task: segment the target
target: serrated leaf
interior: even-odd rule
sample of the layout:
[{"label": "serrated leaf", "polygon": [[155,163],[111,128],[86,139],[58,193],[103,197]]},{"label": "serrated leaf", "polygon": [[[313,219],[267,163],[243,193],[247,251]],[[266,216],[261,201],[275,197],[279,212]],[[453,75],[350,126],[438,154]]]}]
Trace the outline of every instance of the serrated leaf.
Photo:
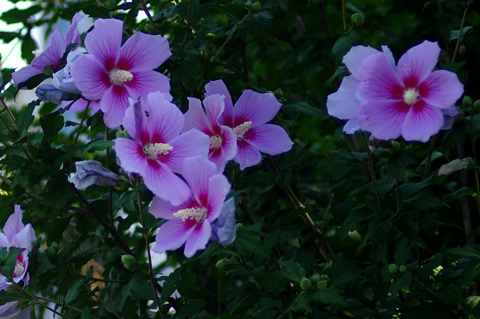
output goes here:
[{"label": "serrated leaf", "polygon": [[65,304],[69,304],[75,300],[77,298],[81,291],[84,281],[83,279],[80,279],[73,284],[68,291],[66,296],[65,297],[64,302]]},{"label": "serrated leaf", "polygon": [[349,305],[343,300],[343,298],[337,289],[332,287],[328,287],[330,288],[317,289],[309,295],[315,301],[319,301],[323,303],[337,305],[345,307]]},{"label": "serrated leaf", "polygon": [[293,261],[280,261],[279,263],[281,267],[280,274],[284,277],[288,279],[296,282],[300,282],[303,277],[304,275],[305,277],[305,271],[303,267],[297,262]]}]

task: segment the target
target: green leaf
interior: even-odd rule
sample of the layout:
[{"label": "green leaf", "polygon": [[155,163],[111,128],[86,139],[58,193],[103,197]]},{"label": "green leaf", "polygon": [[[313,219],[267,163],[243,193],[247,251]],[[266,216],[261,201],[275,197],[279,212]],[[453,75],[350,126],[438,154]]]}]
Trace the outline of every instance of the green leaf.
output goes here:
[{"label": "green leaf", "polygon": [[315,301],[319,301],[323,303],[342,306],[346,307],[348,305],[343,299],[337,288],[332,287],[328,287],[330,288],[323,288],[317,289],[309,295]]},{"label": "green leaf", "polygon": [[465,299],[465,303],[470,310],[471,310],[473,315],[477,318],[480,316],[480,305],[479,307],[480,300],[480,296],[470,296]]},{"label": "green leaf", "polygon": [[295,112],[315,117],[319,117],[325,114],[320,109],[310,106],[307,102],[294,100],[290,100],[283,104],[282,109],[283,111],[288,112],[289,110],[293,110]]},{"label": "green leaf", "polygon": [[182,268],[178,268],[170,274],[166,280],[166,281],[162,287],[161,298],[162,301],[166,301],[174,292],[177,287],[177,284],[180,282],[181,278]]},{"label": "green leaf", "polygon": [[82,313],[82,319],[91,319],[92,317],[90,312],[90,308],[88,307],[84,307]]},{"label": "green leaf", "polygon": [[470,162],[466,159],[456,159],[446,164],[442,165],[438,171],[438,176],[444,175],[448,175],[454,172],[467,168]]},{"label": "green leaf", "polygon": [[38,48],[37,47],[36,43],[33,39],[29,33],[23,37],[21,44],[21,54],[22,58],[26,60],[29,64],[35,57],[34,51]]},{"label": "green leaf", "polygon": [[34,119],[34,117],[32,114],[34,109],[37,104],[35,101],[28,104],[28,105],[23,111],[18,121],[18,132],[20,136],[19,140],[23,138],[26,134],[29,127],[32,123]]},{"label": "green leaf", "polygon": [[21,10],[23,9],[14,8],[8,11],[4,12],[1,16],[1,21],[2,19],[5,23],[10,24],[21,22],[27,23],[28,20],[37,13],[41,11],[42,10],[42,6],[38,5],[34,5],[26,9]]},{"label": "green leaf", "polygon": [[2,273],[7,277],[11,278],[13,275],[18,256],[26,249],[24,248],[10,247],[9,249],[3,265],[1,268]]},{"label": "green leaf", "polygon": [[400,182],[407,182],[408,178],[406,174],[405,165],[402,158],[402,154],[398,153],[396,153],[391,156],[388,161],[387,168],[387,174],[392,177],[397,179]]},{"label": "green leaf", "polygon": [[108,148],[113,146],[115,142],[113,141],[109,141],[97,140],[99,141],[94,141],[88,144],[83,151],[83,153],[89,152],[90,153],[92,152],[104,150]]},{"label": "green leaf", "polygon": [[336,70],[334,74],[325,82],[324,86],[326,87],[330,87],[336,78],[341,75],[345,75],[349,72],[346,66],[342,65],[340,65]]},{"label": "green leaf", "polygon": [[40,122],[43,130],[44,135],[41,143],[47,144],[51,144],[55,140],[57,136],[59,131],[63,128],[64,124],[64,120],[62,116],[57,112],[51,114],[44,117],[40,118]]},{"label": "green leaf", "polygon": [[[466,26],[462,28],[461,40],[463,40],[468,33],[473,30],[473,27],[471,26]],[[458,39],[459,37],[459,31],[461,30],[451,30],[450,35],[449,41],[453,41]]]},{"label": "green leaf", "polygon": [[0,39],[2,39],[4,43],[8,43],[15,39],[15,38],[19,38],[21,35],[20,33],[16,32],[10,32],[0,31]]},{"label": "green leaf", "polygon": [[351,163],[355,162],[351,155],[348,151],[344,149],[340,149],[340,150],[333,152],[327,156],[324,160],[322,160],[320,165],[324,168],[325,172],[330,175],[334,179],[339,179],[343,177],[355,167]]},{"label": "green leaf", "polygon": [[76,281],[68,291],[66,297],[64,298],[64,302],[65,304],[69,304],[75,300],[77,298],[81,291],[84,281],[83,277],[82,279]]},{"label": "green leaf", "polygon": [[303,267],[297,262],[293,261],[280,261],[279,263],[281,267],[280,274],[284,277],[288,279],[296,282],[300,282],[303,276],[305,276],[305,271]]},{"label": "green leaf", "polygon": [[475,195],[475,191],[472,189],[468,187],[464,187],[460,189],[451,194],[447,195],[442,198],[445,202],[451,203],[455,201],[464,196],[470,196],[474,197]]},{"label": "green leaf", "polygon": [[337,40],[334,45],[331,51],[332,54],[335,58],[338,64],[341,62],[344,55],[349,51],[352,46],[358,44],[360,41],[360,37],[356,31],[353,30],[349,32],[349,33],[341,35]]}]

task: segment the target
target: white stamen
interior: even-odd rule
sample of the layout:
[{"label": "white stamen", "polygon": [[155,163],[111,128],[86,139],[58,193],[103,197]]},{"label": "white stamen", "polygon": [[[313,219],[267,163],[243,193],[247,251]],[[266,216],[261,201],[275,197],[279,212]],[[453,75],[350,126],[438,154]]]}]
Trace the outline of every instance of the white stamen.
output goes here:
[{"label": "white stamen", "polygon": [[168,145],[170,144],[158,143],[154,143],[156,144],[149,144],[144,147],[144,151],[147,156],[148,157],[152,159],[157,159],[158,155],[165,155],[169,154],[169,151],[173,150],[173,146]]},{"label": "white stamen", "polygon": [[420,100],[420,94],[419,94],[417,89],[406,89],[403,96],[405,102],[410,105],[412,105],[416,103]]},{"label": "white stamen", "polygon": [[133,74],[129,72],[124,70],[115,69],[109,73],[110,79],[112,84],[119,85],[120,85],[127,81],[131,81],[133,78]]},{"label": "white stamen", "polygon": [[221,136],[214,134],[216,135],[211,136],[210,139],[210,149],[216,149],[221,147],[222,145],[223,140]]},{"label": "white stamen", "polygon": [[237,139],[243,139],[243,135],[251,128],[252,122],[253,121],[248,121],[246,122],[245,122],[240,125],[239,125],[233,129],[234,131],[237,135]]},{"label": "white stamen", "polygon": [[181,218],[182,222],[188,219],[194,219],[198,223],[202,222],[206,217],[207,215],[207,209],[203,207],[198,207],[194,208],[188,208],[180,210],[172,215],[178,218]]},{"label": "white stamen", "polygon": [[21,261],[17,259],[15,265],[13,277],[17,277],[23,274],[25,270],[25,265]]}]

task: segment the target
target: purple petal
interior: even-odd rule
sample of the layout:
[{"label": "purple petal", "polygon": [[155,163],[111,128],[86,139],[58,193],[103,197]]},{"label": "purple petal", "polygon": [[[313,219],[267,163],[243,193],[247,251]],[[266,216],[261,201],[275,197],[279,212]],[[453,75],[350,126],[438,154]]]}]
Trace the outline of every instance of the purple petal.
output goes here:
[{"label": "purple petal", "polygon": [[209,149],[210,141],[209,137],[201,132],[195,129],[191,129],[172,140],[169,143],[173,148],[168,157],[166,157],[163,161],[171,170],[175,172],[182,173],[183,162],[185,158],[196,156],[207,158]]},{"label": "purple petal", "polygon": [[218,124],[219,119],[223,112],[225,107],[224,98],[223,96],[216,94],[215,95],[211,95],[205,98],[203,102],[208,119],[209,123],[214,124]]},{"label": "purple petal", "polygon": [[62,35],[60,34],[58,30],[55,30],[51,38],[50,43],[44,52],[42,52],[39,56],[32,60],[31,66],[35,68],[43,71],[45,66],[51,66],[55,69],[57,68],[64,53],[66,48],[66,44],[64,39]]},{"label": "purple petal", "polygon": [[410,108],[407,104],[402,101],[388,100],[371,100],[362,104],[359,113],[359,123],[361,129],[372,133],[372,135],[378,139],[385,140],[397,139],[402,133],[402,128],[406,115]]},{"label": "purple petal", "polygon": [[438,133],[444,123],[444,117],[442,111],[435,107],[419,102],[412,107],[406,116],[402,129],[402,136],[408,141],[416,141],[427,142],[431,136]]},{"label": "purple petal", "polygon": [[80,20],[84,17],[83,15],[79,13],[75,13],[75,14],[72,19],[72,23],[67,32],[66,31],[65,39],[66,45],[68,45],[72,43],[79,43],[80,41],[80,34],[77,28],[77,25]]},{"label": "purple petal", "polygon": [[82,93],[85,98],[91,100],[97,100],[101,99],[107,89],[113,86],[112,85],[107,72],[103,66],[94,56],[88,55],[82,55],[70,66],[70,72],[74,80],[76,86]]},{"label": "purple petal", "polygon": [[397,70],[403,82],[407,88],[415,88],[427,78],[437,63],[440,52],[440,48],[436,42],[425,41],[419,45],[413,47],[406,52],[400,59],[398,63]]},{"label": "purple petal", "polygon": [[235,205],[234,198],[231,198],[225,202],[222,207],[221,214],[215,222],[211,224],[212,230],[212,239],[217,241],[221,244],[225,246],[231,244],[235,240],[236,236],[236,228],[235,209]]},{"label": "purple petal", "polygon": [[444,124],[441,129],[442,130],[447,130],[451,129],[455,121],[460,115],[460,113],[455,105],[454,105],[447,109],[441,109],[442,112],[444,116]]},{"label": "purple petal", "polygon": [[[0,232],[0,247],[10,247],[11,245],[10,241],[8,239],[5,235],[5,234]],[[5,277],[0,275],[0,279]],[[1,287],[0,289],[1,291]]]},{"label": "purple petal", "polygon": [[20,312],[21,310],[16,307],[19,305],[19,301],[11,301],[13,302],[8,302],[0,306],[0,318],[16,318],[16,317]]},{"label": "purple petal", "polygon": [[123,124],[125,128],[134,141],[140,142],[141,145],[146,145],[150,140],[150,136],[148,130],[148,124],[147,117],[144,110],[142,102],[140,100],[134,101],[130,99],[130,105],[125,112],[125,115],[123,120]]},{"label": "purple petal", "polygon": [[243,170],[248,167],[254,166],[260,163],[262,159],[262,157],[258,149],[251,145],[245,140],[240,140],[242,141],[237,141],[237,154],[233,160],[240,165],[240,169]]},{"label": "purple petal", "polygon": [[182,170],[182,174],[185,179],[189,185],[196,200],[199,203],[205,204],[205,201],[209,193],[209,179],[217,173],[217,168],[213,163],[202,157],[197,156],[195,157],[189,157],[184,160]]},{"label": "purple petal", "polygon": [[439,70],[430,74],[419,87],[419,92],[422,99],[429,105],[443,109],[446,109],[452,106],[460,98],[464,91],[464,89],[456,74],[452,72],[444,70]]},{"label": "purple petal", "polygon": [[231,96],[227,88],[222,80],[214,80],[216,81],[211,81],[205,85],[205,98],[211,95],[216,94],[224,95],[224,102],[225,106],[224,111],[221,118],[220,123],[228,126],[232,128],[234,124],[233,121],[233,105]]},{"label": "purple petal", "polygon": [[190,197],[190,190],[187,184],[176,175],[165,165],[155,160],[149,160],[143,178],[146,186],[156,195],[165,200],[169,201],[174,205],[179,205]]},{"label": "purple petal", "polygon": [[168,221],[159,228],[155,238],[156,242],[153,248],[153,251],[160,254],[168,250],[175,250],[179,248],[183,245],[194,229],[189,223],[182,222],[180,219],[173,219]]},{"label": "purple petal", "polygon": [[116,19],[97,19],[94,24],[94,29],[87,34],[85,41],[85,46],[89,54],[95,56],[100,62],[103,67],[108,71],[114,70],[121,44],[123,31],[123,22]]},{"label": "purple petal", "polygon": [[165,97],[165,94],[158,92],[154,92],[149,94],[148,95],[147,100],[149,117],[148,118],[148,126],[152,143],[167,143],[179,135],[184,125],[184,119],[183,115],[177,106],[168,101]]},{"label": "purple petal", "polygon": [[356,77],[359,78],[359,70],[361,65],[366,58],[374,54],[380,53],[379,51],[370,47],[360,46],[353,46],[349,51],[343,58],[343,62],[347,67],[350,72]]},{"label": "purple petal", "polygon": [[293,147],[293,143],[283,128],[277,125],[269,124],[265,124],[256,128],[252,128],[245,133],[244,139],[248,141],[250,145],[256,148],[261,152],[270,155],[277,155],[288,151]]},{"label": "purple petal", "polygon": [[149,208],[149,212],[154,216],[157,218],[168,219],[173,219],[176,217],[172,215],[177,212],[180,208],[177,206],[172,205],[169,201],[164,200],[157,196],[156,195],[153,199],[151,204]]},{"label": "purple petal", "polygon": [[165,99],[171,102],[172,98],[169,92],[170,90],[170,83],[168,78],[164,75],[158,72],[154,71],[145,71],[133,73],[133,78],[131,81],[125,82],[125,86],[128,90],[129,94],[133,99],[137,99],[144,96],[146,97],[149,93],[154,92],[160,92],[166,94]]},{"label": "purple petal", "polygon": [[356,118],[349,120],[344,126],[343,131],[347,134],[353,134],[360,129],[358,118]]},{"label": "purple petal", "polygon": [[155,69],[168,59],[172,54],[169,48],[169,44],[166,38],[159,35],[151,35],[140,32],[136,32],[133,36],[128,39],[121,48],[118,59],[117,67],[122,70],[127,70],[131,72],[148,71]]},{"label": "purple petal", "polygon": [[189,110],[184,114],[185,122],[184,131],[194,128],[204,133],[209,135],[213,135],[212,125],[208,120],[207,116],[203,108],[199,99],[193,98],[188,98],[189,104]]},{"label": "purple petal", "polygon": [[[78,100],[74,102],[71,106],[69,110],[74,112],[83,111],[87,108],[87,104],[90,111],[90,114],[93,114],[97,112],[100,108],[100,103],[95,101],[89,101],[82,99],[78,99]],[[66,107],[69,103],[70,105],[71,101],[66,101],[68,102],[64,102],[59,106],[62,107]],[[90,103],[90,104],[87,103],[91,102]]]},{"label": "purple petal", "polygon": [[281,105],[273,94],[267,93],[262,94],[249,90],[245,90],[236,103],[234,109],[235,125],[239,125],[248,121],[252,121],[252,128],[263,124],[273,119],[280,109]]},{"label": "purple petal", "polygon": [[19,205],[15,205],[14,213],[9,217],[3,229],[4,233],[8,239],[9,242],[12,243],[13,238],[25,228],[24,224],[22,222],[23,211],[21,209]]},{"label": "purple petal", "polygon": [[184,255],[188,258],[192,257],[196,252],[198,250],[205,249],[208,242],[211,236],[212,231],[210,224],[206,219],[201,223],[196,225],[193,231],[190,235],[186,241],[184,252]]},{"label": "purple petal", "polygon": [[[31,225],[32,224],[28,224],[23,228],[16,234],[15,235],[10,242],[12,246],[20,248],[25,248],[26,250],[25,254],[27,254],[27,252],[31,250],[32,243],[36,240],[36,237],[33,229]],[[26,268],[25,271],[26,273]]]},{"label": "purple petal", "polygon": [[146,155],[143,150],[142,145],[137,142],[127,138],[117,138],[115,141],[115,152],[120,165],[126,172],[137,173],[144,176],[147,163]]},{"label": "purple petal", "polygon": [[395,68],[395,60],[393,56],[393,54],[390,49],[386,46],[382,46],[382,49],[383,53],[394,68]]},{"label": "purple petal", "polygon": [[209,160],[213,162],[217,167],[217,172],[222,173],[225,167],[226,163],[234,158],[237,152],[237,136],[235,132],[230,128],[226,126],[221,126],[221,132],[222,144],[220,148],[216,149],[211,149],[208,156]]},{"label": "purple petal", "polygon": [[387,100],[396,99],[403,99],[404,90],[401,81],[392,65],[384,54],[379,53],[371,56],[365,60],[360,69],[361,74],[360,93],[364,100],[376,100],[383,99]]},{"label": "purple petal", "polygon": [[39,69],[35,68],[30,65],[25,67],[24,67],[19,70],[12,73],[12,77],[14,82],[15,87],[21,89],[26,89],[26,87],[19,88],[18,86],[32,77],[36,75],[44,73],[43,69]]},{"label": "purple petal", "polygon": [[346,76],[343,80],[337,92],[330,94],[327,98],[327,102],[326,104],[329,115],[341,119],[352,119],[357,117],[361,102],[356,95],[358,89],[360,84],[359,80],[353,76]]},{"label": "purple petal", "polygon": [[123,119],[125,115],[126,110],[129,106],[129,96],[127,91],[124,86],[120,85],[114,85],[108,89],[103,96],[100,102],[100,107],[104,113],[104,122],[107,127],[111,129],[115,129],[123,123]]},{"label": "purple petal", "polygon": [[208,181],[208,194],[207,192],[208,200],[208,219],[211,223],[217,219],[221,212],[222,207],[226,197],[230,190],[230,185],[227,179],[224,175],[219,174],[210,177]]}]

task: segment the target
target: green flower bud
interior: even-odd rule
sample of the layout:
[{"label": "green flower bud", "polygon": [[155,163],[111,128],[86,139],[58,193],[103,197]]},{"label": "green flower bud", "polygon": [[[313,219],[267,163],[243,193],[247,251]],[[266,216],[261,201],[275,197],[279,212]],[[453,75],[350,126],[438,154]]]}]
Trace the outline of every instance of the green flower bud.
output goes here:
[{"label": "green flower bud", "polygon": [[304,276],[303,276],[302,280],[300,282],[300,286],[302,289],[303,290],[308,290],[312,287],[312,283],[309,279]]},{"label": "green flower bud", "polygon": [[476,113],[480,113],[480,100],[476,100],[478,101],[475,101],[473,105],[474,109],[474,110]]},{"label": "green flower bud", "polygon": [[327,288],[328,284],[327,281],[323,280],[322,280],[318,282],[317,287],[318,288],[322,289]]},{"label": "green flower bud", "polygon": [[252,4],[250,0],[247,0],[245,3],[245,5],[246,7],[251,8]]},{"label": "green flower bud", "polygon": [[312,283],[316,285],[320,281],[320,277],[321,278],[319,274],[317,274],[313,275],[310,279],[312,282]]},{"label": "green flower bud", "polygon": [[279,87],[278,89],[274,91],[274,95],[277,99],[282,97],[283,96],[283,92]]},{"label": "green flower bud", "polygon": [[351,16],[351,22],[354,27],[361,27],[364,23],[364,15],[360,13],[356,13]]},{"label": "green flower bud", "polygon": [[122,255],[121,258],[122,263],[125,268],[129,270],[134,270],[138,263],[134,256],[130,255]]},{"label": "green flower bud", "polygon": [[400,273],[404,273],[406,270],[406,266],[404,265],[400,265],[402,266],[398,266],[400,267],[398,268]]},{"label": "green flower bud", "polygon": [[391,274],[395,274],[398,273],[399,268],[398,265],[394,264],[390,264],[389,266],[388,264],[388,269]]},{"label": "green flower bud", "polygon": [[220,270],[230,270],[234,265],[230,259],[225,258],[220,260],[216,263],[216,267]]},{"label": "green flower bud", "polygon": [[255,12],[259,12],[261,9],[261,3],[258,1],[252,4],[252,11]]},{"label": "green flower bud", "polygon": [[470,99],[470,97],[465,95],[462,101],[462,105],[465,106],[469,106],[473,105],[473,101],[471,97]]},{"label": "green flower bud", "polygon": [[45,66],[43,70],[45,75],[49,76],[53,76],[52,75],[54,72],[54,70],[52,66],[50,65],[46,66]]}]

